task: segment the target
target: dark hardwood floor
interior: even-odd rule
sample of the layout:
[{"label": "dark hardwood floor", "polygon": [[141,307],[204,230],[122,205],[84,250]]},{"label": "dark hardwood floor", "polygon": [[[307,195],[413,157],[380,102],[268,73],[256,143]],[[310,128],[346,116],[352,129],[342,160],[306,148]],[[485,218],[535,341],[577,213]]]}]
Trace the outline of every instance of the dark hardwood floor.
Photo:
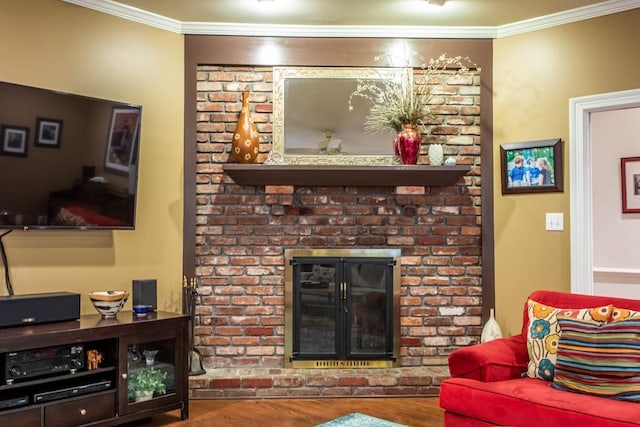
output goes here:
[{"label": "dark hardwood floor", "polygon": [[190,400],[190,419],[182,422],[177,411],[159,415],[137,425],[147,427],[158,427],[165,426],[178,427],[201,426],[250,427],[254,426],[303,427],[311,427],[353,412],[358,412],[413,427],[443,427],[443,410],[438,407],[438,397],[400,397],[396,398],[384,397],[365,398],[361,397],[347,397],[343,398],[224,400]]}]

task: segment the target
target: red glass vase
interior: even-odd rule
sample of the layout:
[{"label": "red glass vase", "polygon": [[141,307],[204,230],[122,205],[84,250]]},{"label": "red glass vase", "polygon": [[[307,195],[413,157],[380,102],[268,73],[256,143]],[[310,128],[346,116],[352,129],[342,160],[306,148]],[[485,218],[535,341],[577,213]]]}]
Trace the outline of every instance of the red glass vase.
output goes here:
[{"label": "red glass vase", "polygon": [[404,164],[416,164],[419,156],[421,146],[422,136],[418,130],[416,125],[410,124],[406,124],[398,134],[397,141],[397,146],[401,161]]}]

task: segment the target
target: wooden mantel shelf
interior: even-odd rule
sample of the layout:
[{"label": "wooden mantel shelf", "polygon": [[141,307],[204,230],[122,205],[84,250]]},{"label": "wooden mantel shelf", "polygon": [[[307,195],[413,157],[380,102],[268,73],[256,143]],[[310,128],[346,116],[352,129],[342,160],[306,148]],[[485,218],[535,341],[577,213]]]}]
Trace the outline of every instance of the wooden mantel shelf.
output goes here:
[{"label": "wooden mantel shelf", "polygon": [[462,165],[450,166],[409,165],[367,166],[337,165],[274,165],[230,163],[223,165],[223,169],[238,185],[284,185],[307,186],[446,186],[455,184],[459,179],[470,171],[470,167]]}]

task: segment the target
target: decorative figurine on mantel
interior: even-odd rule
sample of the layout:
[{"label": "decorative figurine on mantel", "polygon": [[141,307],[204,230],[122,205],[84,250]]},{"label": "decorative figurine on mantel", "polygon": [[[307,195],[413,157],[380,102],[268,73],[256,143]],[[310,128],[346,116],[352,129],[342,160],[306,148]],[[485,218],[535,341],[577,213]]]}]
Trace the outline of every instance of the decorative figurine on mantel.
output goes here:
[{"label": "decorative figurine on mantel", "polygon": [[242,107],[238,121],[233,135],[232,146],[232,153],[236,162],[241,163],[254,163],[259,153],[259,136],[255,125],[251,118],[251,108],[249,102],[249,92],[245,90],[242,94]]},{"label": "decorative figurine on mantel", "polygon": [[443,156],[444,158],[443,148],[441,144],[436,144],[434,143],[429,145],[428,152],[429,160],[429,164],[435,166],[439,166],[443,164]]}]

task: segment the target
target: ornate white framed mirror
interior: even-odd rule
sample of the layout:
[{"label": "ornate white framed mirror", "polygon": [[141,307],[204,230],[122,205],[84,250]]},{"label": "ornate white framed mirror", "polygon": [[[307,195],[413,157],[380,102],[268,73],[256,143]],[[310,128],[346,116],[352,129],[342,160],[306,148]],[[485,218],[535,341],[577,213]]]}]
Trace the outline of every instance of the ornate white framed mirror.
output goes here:
[{"label": "ornate white framed mirror", "polygon": [[394,164],[393,141],[397,134],[392,130],[385,134],[373,134],[365,132],[364,125],[371,103],[362,97],[352,97],[353,110],[349,111],[349,99],[359,80],[383,81],[390,79],[408,84],[406,71],[399,68],[318,67],[317,67],[273,67],[273,145],[268,163],[274,164],[367,165],[385,165]]}]

